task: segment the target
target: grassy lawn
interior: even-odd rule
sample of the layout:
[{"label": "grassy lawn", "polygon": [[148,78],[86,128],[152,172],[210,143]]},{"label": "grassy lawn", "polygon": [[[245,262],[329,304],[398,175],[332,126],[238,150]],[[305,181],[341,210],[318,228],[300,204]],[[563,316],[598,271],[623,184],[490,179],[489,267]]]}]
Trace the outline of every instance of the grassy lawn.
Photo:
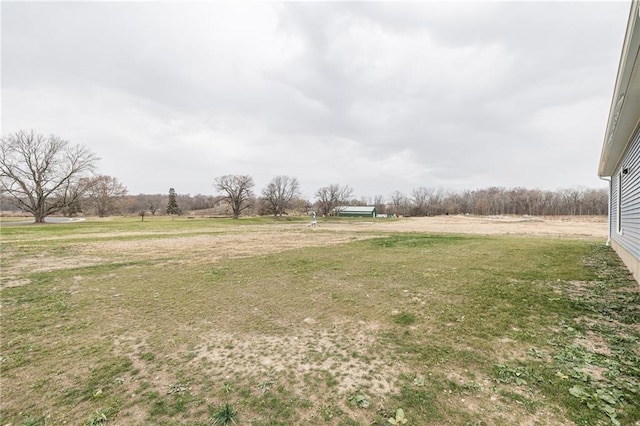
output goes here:
[{"label": "grassy lawn", "polygon": [[353,228],[310,229],[302,219],[211,219],[119,218],[60,225],[2,226],[1,353],[0,425],[118,424],[191,425],[227,424],[266,425],[378,425],[401,424],[403,414],[407,425],[619,424],[632,426],[640,421],[640,290],[613,253],[599,241],[508,236],[475,236],[380,232],[373,227]]}]

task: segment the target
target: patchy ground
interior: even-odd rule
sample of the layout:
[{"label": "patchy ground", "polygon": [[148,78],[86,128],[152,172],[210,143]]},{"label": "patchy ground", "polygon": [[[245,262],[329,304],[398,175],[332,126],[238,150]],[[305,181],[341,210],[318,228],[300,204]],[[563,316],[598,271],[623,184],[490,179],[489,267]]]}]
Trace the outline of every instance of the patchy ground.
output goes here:
[{"label": "patchy ground", "polygon": [[422,232],[476,234],[492,235],[497,234],[511,235],[544,236],[599,238],[607,239],[607,218],[599,216],[546,216],[542,217],[532,216],[479,216],[449,215],[443,216],[412,218],[403,218],[402,220],[385,222],[385,219],[378,219],[374,222],[365,220],[355,225],[335,224],[323,224],[321,228],[334,229],[347,228],[351,230],[360,230],[368,228],[388,232]]},{"label": "patchy ground", "polygon": [[[576,328],[565,294],[575,303],[594,303],[593,312],[609,312],[624,303],[603,304],[602,279],[595,281],[583,264],[586,247],[603,247],[608,234],[606,217],[506,217],[443,216],[422,218],[320,221],[318,228],[296,221],[221,222],[212,218],[153,224],[114,219],[113,226],[68,232],[66,225],[3,234],[2,277],[4,343],[2,358],[5,424],[78,424],[104,414],[111,424],[210,424],[211,414],[227,400],[241,411],[242,424],[386,424],[401,406],[410,419],[428,419],[430,424],[575,424],[593,424],[617,413],[634,424],[639,416],[628,408],[637,383],[629,378],[638,355],[631,346],[637,335],[634,311],[611,325],[611,338],[601,333],[602,325],[585,314]],[[511,235],[517,238],[458,237],[450,234]],[[625,290],[618,298],[626,303],[636,294]],[[631,390],[602,393],[625,386]]]},{"label": "patchy ground", "polygon": [[[213,230],[205,234],[192,235],[181,233],[158,233],[152,238],[138,238],[149,234],[127,231],[112,233],[77,235],[73,244],[65,244],[53,254],[42,251],[27,256],[9,249],[4,254],[2,287],[9,287],[26,284],[29,280],[13,278],[25,271],[40,272],[96,265],[105,262],[105,255],[112,261],[160,260],[165,259],[170,263],[192,264],[214,262],[224,259],[255,256],[307,247],[326,247],[351,241],[371,238],[392,232],[451,233],[464,234],[543,236],[552,236],[562,238],[607,238],[607,219],[602,217],[561,216],[555,217],[477,216],[452,215],[391,220],[384,219],[336,222],[321,222],[316,229],[300,223],[290,223],[229,227]],[[69,237],[56,235],[40,238],[41,242],[63,240]],[[6,242],[15,243],[20,241],[4,238]],[[176,257],[180,252],[186,255]],[[82,241],[92,239],[91,243]]]}]

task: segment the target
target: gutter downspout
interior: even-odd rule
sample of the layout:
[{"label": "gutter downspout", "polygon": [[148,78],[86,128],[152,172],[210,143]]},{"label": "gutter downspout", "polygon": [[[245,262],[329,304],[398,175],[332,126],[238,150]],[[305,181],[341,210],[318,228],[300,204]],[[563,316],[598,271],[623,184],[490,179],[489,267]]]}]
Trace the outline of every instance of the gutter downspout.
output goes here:
[{"label": "gutter downspout", "polygon": [[608,236],[606,244],[606,246],[610,246],[611,244],[611,188],[611,177],[607,178],[608,177],[599,177],[600,179],[608,182],[608,201],[607,205],[608,215]]}]

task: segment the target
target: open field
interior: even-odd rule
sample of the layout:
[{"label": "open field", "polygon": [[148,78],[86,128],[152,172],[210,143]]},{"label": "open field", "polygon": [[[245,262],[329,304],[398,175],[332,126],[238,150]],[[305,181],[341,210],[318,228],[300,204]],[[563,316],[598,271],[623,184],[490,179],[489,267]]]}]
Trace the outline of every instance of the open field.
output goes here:
[{"label": "open field", "polygon": [[1,291],[2,312],[0,425],[108,424],[113,425],[209,425],[233,417],[239,425],[390,425],[402,409],[408,425],[619,424],[640,426],[640,289],[606,246],[606,218],[484,218],[453,216],[396,220],[320,220],[318,228],[309,228],[305,219],[250,218],[236,221],[221,219],[92,219],[70,225],[2,226]]}]

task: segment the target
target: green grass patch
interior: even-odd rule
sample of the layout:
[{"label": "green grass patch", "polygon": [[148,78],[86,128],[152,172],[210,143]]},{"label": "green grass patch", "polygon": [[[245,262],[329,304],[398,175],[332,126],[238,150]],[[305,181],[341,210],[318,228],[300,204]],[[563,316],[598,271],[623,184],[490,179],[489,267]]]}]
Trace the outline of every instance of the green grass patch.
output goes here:
[{"label": "green grass patch", "polygon": [[[172,424],[299,424],[390,424],[389,419],[416,424],[516,424],[524,423],[631,424],[640,421],[639,301],[637,287],[611,250],[594,241],[546,238],[383,233],[376,229],[341,232],[341,219],[329,219],[336,229],[309,229],[303,219],[262,218],[234,220],[146,218],[144,222],[127,219],[88,221],[70,226],[52,225],[3,227],[3,264],[10,273],[3,277],[1,360],[3,400],[0,416],[2,424]],[[297,248],[276,248],[275,239],[295,241]],[[113,249],[130,243],[134,246],[125,256]],[[254,245],[240,250],[244,240]]]}]

